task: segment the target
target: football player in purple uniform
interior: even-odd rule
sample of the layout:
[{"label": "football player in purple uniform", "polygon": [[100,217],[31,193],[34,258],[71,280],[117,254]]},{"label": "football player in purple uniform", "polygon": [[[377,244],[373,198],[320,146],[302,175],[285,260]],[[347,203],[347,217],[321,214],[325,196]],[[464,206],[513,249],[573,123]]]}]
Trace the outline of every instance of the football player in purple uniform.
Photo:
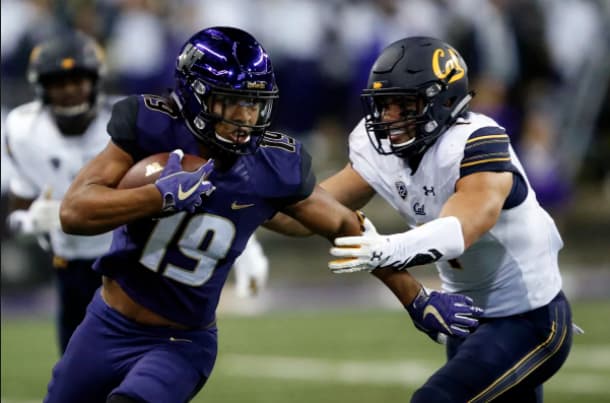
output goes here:
[{"label": "football player in purple uniform", "polygon": [[[216,27],[200,31],[187,41],[176,61],[176,87],[169,96],[144,95],[132,96],[115,104],[108,128],[111,140],[105,149],[79,173],[63,201],[60,212],[63,230],[78,234],[95,234],[114,229],[111,250],[95,262],[94,269],[103,275],[103,286],[88,308],[88,313],[71,340],[63,357],[55,366],[45,402],[175,403],[188,401],[203,387],[213,368],[217,352],[216,306],[229,270],[255,229],[281,210],[315,232],[331,240],[340,235],[361,234],[359,218],[316,185],[309,156],[300,143],[283,134],[267,131],[278,92],[269,56],[253,36],[236,28]],[[173,152],[156,183],[130,189],[116,189],[122,177],[140,159],[161,152]],[[406,304],[414,299],[421,287],[407,272],[379,271],[374,273]],[[196,172],[181,171],[181,153],[196,154],[209,160]],[[466,315],[477,310],[466,303],[460,310]],[[477,325],[472,318],[467,324]]]}]

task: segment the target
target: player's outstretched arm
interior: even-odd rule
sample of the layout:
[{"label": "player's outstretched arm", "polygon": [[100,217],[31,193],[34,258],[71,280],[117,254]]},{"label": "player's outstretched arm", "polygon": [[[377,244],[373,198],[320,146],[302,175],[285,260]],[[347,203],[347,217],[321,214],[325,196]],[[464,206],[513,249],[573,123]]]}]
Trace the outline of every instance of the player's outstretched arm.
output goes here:
[{"label": "player's outstretched arm", "polygon": [[[311,231],[324,236],[332,241],[335,237],[344,234],[359,234],[373,225],[369,220],[362,222],[363,216],[345,207],[318,185],[310,197],[286,209],[286,213]],[[396,271],[389,269],[379,269],[372,273],[383,282],[395,295],[404,307],[412,302],[423,287],[406,271]]]},{"label": "player's outstretched arm", "polygon": [[[341,204],[353,210],[359,209],[366,205],[376,193],[373,189],[352,167],[349,162],[343,169],[320,183],[320,187],[323,189]],[[309,236],[314,232],[298,221],[286,214],[279,212],[270,220],[265,223],[264,227],[273,231],[290,236]]]},{"label": "player's outstretched arm", "polygon": [[153,184],[131,189],[115,189],[120,180],[134,163],[130,155],[110,141],[106,148],[92,160],[82,168],[65,195],[60,208],[60,217],[63,230],[68,233],[83,235],[92,235],[106,232],[131,221],[159,213],[163,206],[163,199],[157,187]]},{"label": "player's outstretched arm", "polygon": [[456,185],[456,191],[443,206],[440,217],[414,229],[402,233],[383,235],[372,232],[358,236],[340,237],[335,240],[336,247],[331,249],[331,254],[340,258],[329,263],[329,268],[336,273],[347,273],[363,271],[371,271],[381,267],[389,267],[400,270],[441,260],[445,261],[459,257],[463,251],[494,226],[512,186],[512,174],[508,172],[479,172],[467,176],[459,180]]},{"label": "player's outstretched arm", "polygon": [[311,195],[307,198],[284,208],[283,212],[295,220],[310,231],[314,233],[325,237],[332,242],[337,236],[352,234],[359,234],[361,230],[360,222],[356,213],[335,200],[330,194],[318,185],[317,185]]}]

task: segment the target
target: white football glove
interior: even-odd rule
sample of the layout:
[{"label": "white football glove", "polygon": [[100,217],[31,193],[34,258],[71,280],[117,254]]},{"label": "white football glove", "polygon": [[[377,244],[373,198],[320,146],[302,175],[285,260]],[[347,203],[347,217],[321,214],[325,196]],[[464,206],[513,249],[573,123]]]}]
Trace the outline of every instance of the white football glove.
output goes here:
[{"label": "white football glove", "polygon": [[329,268],[335,273],[347,273],[363,271],[369,272],[380,267],[386,267],[398,270],[404,270],[409,267],[427,264],[441,260],[448,260],[459,257],[464,251],[464,241],[461,224],[458,218],[451,216],[438,218],[406,232],[387,235],[379,235],[370,221],[365,219],[364,232],[359,236],[340,237],[335,239],[335,247],[331,248],[330,253],[340,258],[329,262]]},{"label": "white football glove", "polygon": [[260,244],[253,234],[247,244],[245,249],[234,263],[235,279],[235,286],[237,297],[244,298],[256,296],[266,285],[268,275],[269,263]]},{"label": "white football glove", "polygon": [[8,224],[11,231],[26,235],[38,235],[48,233],[61,227],[59,213],[61,201],[50,199],[50,194],[47,192],[33,202],[28,210],[17,210],[10,214],[8,218]]},{"label": "white football glove", "polygon": [[387,244],[386,237],[379,234],[371,221],[366,217],[360,216],[363,218],[363,233],[359,236],[353,236],[339,237],[335,239],[335,246],[330,249],[330,254],[340,259],[331,260],[328,265],[329,269],[334,273],[338,274],[364,271],[369,272],[384,265],[388,260],[390,256],[384,252],[383,247]]}]

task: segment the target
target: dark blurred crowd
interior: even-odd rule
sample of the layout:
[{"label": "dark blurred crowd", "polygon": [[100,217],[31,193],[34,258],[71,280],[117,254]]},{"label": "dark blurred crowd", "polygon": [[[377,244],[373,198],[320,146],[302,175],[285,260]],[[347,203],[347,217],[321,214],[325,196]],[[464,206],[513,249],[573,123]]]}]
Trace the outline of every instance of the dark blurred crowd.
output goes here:
[{"label": "dark blurred crowd", "polygon": [[3,117],[11,108],[32,99],[34,95],[26,80],[25,73],[30,51],[35,44],[69,27],[75,27],[97,38],[106,50],[108,72],[105,85],[108,92],[116,94],[159,92],[172,87],[175,56],[181,44],[194,32],[206,26],[231,25],[248,30],[262,42],[272,56],[281,95],[274,126],[308,143],[319,160],[345,158],[346,136],[361,114],[359,92],[365,85],[369,68],[381,48],[406,35],[424,35],[438,37],[451,43],[461,52],[468,64],[472,87],[477,92],[472,108],[489,114],[508,130],[543,205],[551,210],[559,211],[568,204],[576,179],[609,184],[610,139],[608,118],[610,61],[609,2],[605,0],[225,0],[3,0],[1,4],[1,88]]}]

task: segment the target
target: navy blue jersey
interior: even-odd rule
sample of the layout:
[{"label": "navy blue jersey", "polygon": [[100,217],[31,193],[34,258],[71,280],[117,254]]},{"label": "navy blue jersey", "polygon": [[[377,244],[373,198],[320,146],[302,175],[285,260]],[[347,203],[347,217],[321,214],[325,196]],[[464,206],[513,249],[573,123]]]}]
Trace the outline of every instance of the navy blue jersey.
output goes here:
[{"label": "navy blue jersey", "polygon": [[[258,151],[250,155],[240,156],[228,171],[213,171],[209,179],[217,188],[194,213],[181,212],[164,218],[142,219],[115,229],[111,249],[95,263],[95,270],[115,279],[133,300],[168,319],[192,327],[204,326],[213,321],[221,290],[234,261],[244,249],[249,238],[258,227],[283,207],[307,198],[313,190],[315,178],[311,170],[310,156],[296,140],[278,133],[267,133]],[[113,142],[132,155],[135,161],[156,153],[168,152],[180,147],[185,153],[198,154],[199,144],[166,98],[154,95],[141,95],[127,98],[114,106],[108,130]]]}]

